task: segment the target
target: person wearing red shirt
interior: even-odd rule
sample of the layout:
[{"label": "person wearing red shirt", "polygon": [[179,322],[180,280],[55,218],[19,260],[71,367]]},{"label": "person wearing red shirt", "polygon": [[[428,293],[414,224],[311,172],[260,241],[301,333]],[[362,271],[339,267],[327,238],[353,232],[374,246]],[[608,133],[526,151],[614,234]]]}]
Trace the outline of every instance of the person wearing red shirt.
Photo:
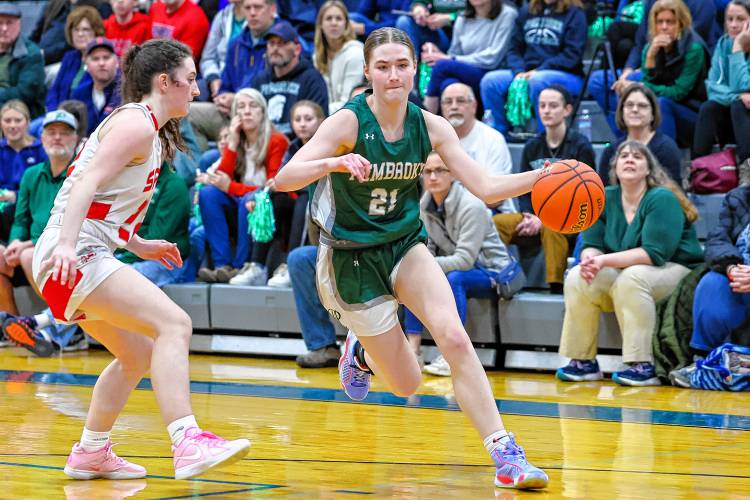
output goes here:
[{"label": "person wearing red shirt", "polygon": [[[209,282],[227,282],[238,274],[250,255],[251,244],[247,224],[248,205],[253,203],[255,192],[266,187],[273,191],[273,180],[280,168],[288,143],[285,135],[274,130],[269,119],[266,100],[256,89],[244,88],[236,93],[231,106],[231,117],[227,146],[222,153],[221,162],[216,170],[199,174],[195,180],[204,185],[199,192],[199,206],[206,233],[206,237],[213,259],[214,269],[202,268],[198,274],[199,279]],[[282,227],[287,219],[291,220],[290,206],[293,210],[294,201],[285,193],[272,193],[274,214],[278,228]],[[234,215],[229,214],[236,214],[236,247],[233,254],[230,245],[230,232],[235,233]],[[253,247],[253,256],[263,248],[257,242]]]},{"label": "person wearing red shirt", "polygon": [[109,0],[114,13],[104,21],[105,33],[106,38],[112,41],[114,45],[116,54],[120,59],[132,45],[140,44],[152,38],[152,25],[151,18],[147,15],[134,10],[139,0]]},{"label": "person wearing red shirt", "polygon": [[152,38],[164,38],[177,40],[189,46],[192,50],[194,60],[200,61],[201,53],[209,32],[209,22],[203,10],[197,5],[191,1],[183,0],[162,0],[152,4],[150,11],[152,23]]}]

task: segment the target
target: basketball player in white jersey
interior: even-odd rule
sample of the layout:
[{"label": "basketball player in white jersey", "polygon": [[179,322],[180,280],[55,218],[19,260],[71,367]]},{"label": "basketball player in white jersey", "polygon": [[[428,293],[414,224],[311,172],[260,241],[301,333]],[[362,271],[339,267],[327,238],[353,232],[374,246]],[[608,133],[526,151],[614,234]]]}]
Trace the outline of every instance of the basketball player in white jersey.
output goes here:
[{"label": "basketball player in white jersey", "polygon": [[133,269],[114,258],[112,250],[123,247],[142,258],[159,261],[168,268],[183,265],[176,245],[162,240],[143,240],[136,233],[144,217],[164,159],[171,160],[176,148],[184,148],[177,121],[188,114],[189,102],[198,94],[195,65],[189,47],[171,40],[154,40],[132,48],[123,59],[123,106],[114,111],[94,132],[68,170],[67,177],[56,198],[48,224],[35,249],[32,269],[35,281],[58,321],[77,322],[117,358],[98,377],[80,442],[74,445],[64,472],[75,479],[124,479],[145,477],[146,469],[114,455],[109,434],[129,395],[150,368],[154,392],[173,444],[175,479],[191,478],[214,466],[243,458],[251,444],[245,438],[229,442],[199,428],[190,404],[188,358],[192,327],[190,318],[158,288]]}]

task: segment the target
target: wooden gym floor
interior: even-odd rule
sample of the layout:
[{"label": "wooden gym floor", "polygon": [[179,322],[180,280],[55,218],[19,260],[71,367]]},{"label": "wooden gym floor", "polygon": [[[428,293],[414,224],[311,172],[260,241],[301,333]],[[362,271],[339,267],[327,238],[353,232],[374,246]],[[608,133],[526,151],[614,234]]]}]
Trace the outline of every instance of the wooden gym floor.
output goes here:
[{"label": "wooden gym floor", "polygon": [[750,499],[750,397],[746,394],[717,393],[670,388],[622,388],[609,381],[578,384],[560,383],[549,373],[489,372],[507,427],[516,434],[532,462],[549,472],[549,489],[537,493],[495,489],[492,482],[494,471],[477,435],[457,408],[450,379],[426,376],[418,395],[406,400],[389,395],[376,381],[366,403],[351,403],[339,389],[336,369],[302,370],[291,361],[204,355],[192,355],[191,375],[194,408],[199,423],[206,429],[228,438],[247,437],[253,442],[250,454],[243,461],[193,480],[175,482],[168,439],[147,380],[133,394],[112,435],[119,454],[148,468],[147,479],[130,481],[73,481],[61,472],[71,446],[80,434],[95,377],[111,358],[102,350],[45,359],[27,357],[24,350],[0,348],[0,499],[54,499],[301,498],[502,499],[527,498],[626,499],[699,499],[717,498]]}]

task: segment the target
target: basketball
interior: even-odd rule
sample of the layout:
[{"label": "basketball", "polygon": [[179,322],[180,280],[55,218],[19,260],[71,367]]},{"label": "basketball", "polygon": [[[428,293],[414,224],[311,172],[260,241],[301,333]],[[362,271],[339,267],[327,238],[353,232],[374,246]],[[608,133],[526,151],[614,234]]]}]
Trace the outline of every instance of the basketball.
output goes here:
[{"label": "basketball", "polygon": [[595,223],[604,209],[605,199],[604,186],[598,174],[589,166],[574,159],[558,161],[552,164],[545,173],[536,180],[531,192],[532,205],[536,214],[544,225],[553,231],[566,234],[577,233],[586,229]]}]

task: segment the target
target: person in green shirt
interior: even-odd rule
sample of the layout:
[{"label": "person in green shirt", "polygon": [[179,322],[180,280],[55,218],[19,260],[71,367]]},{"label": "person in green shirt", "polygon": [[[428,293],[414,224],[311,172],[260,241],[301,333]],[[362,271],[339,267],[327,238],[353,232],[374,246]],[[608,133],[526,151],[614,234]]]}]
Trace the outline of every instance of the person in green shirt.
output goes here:
[{"label": "person in green shirt", "polygon": [[[185,263],[190,249],[188,227],[192,209],[190,196],[186,184],[169,163],[164,162],[160,171],[157,184],[144,220],[137,234],[144,239],[153,240],[162,239],[176,244]],[[182,267],[175,267],[170,270],[163,266],[160,262],[152,260],[145,260],[124,249],[120,249],[114,254],[118,259],[129,264],[160,288],[166,285],[180,281],[183,271]]]},{"label": "person in green shirt", "polygon": [[699,213],[675,183],[671,181],[647,146],[635,141],[625,141],[618,148],[610,170],[611,185],[605,189],[605,209],[598,221],[583,233],[581,263],[568,272],[564,287],[565,311],[559,354],[572,359],[570,363],[557,371],[557,378],[566,381],[601,380],[602,374],[595,358],[601,312],[615,312],[623,339],[623,361],[631,366],[613,374],[613,380],[621,385],[640,386],[661,384],[655,374],[651,341],[656,319],[656,303],[668,296],[691,269],[703,262],[703,253],[692,225]]}]

